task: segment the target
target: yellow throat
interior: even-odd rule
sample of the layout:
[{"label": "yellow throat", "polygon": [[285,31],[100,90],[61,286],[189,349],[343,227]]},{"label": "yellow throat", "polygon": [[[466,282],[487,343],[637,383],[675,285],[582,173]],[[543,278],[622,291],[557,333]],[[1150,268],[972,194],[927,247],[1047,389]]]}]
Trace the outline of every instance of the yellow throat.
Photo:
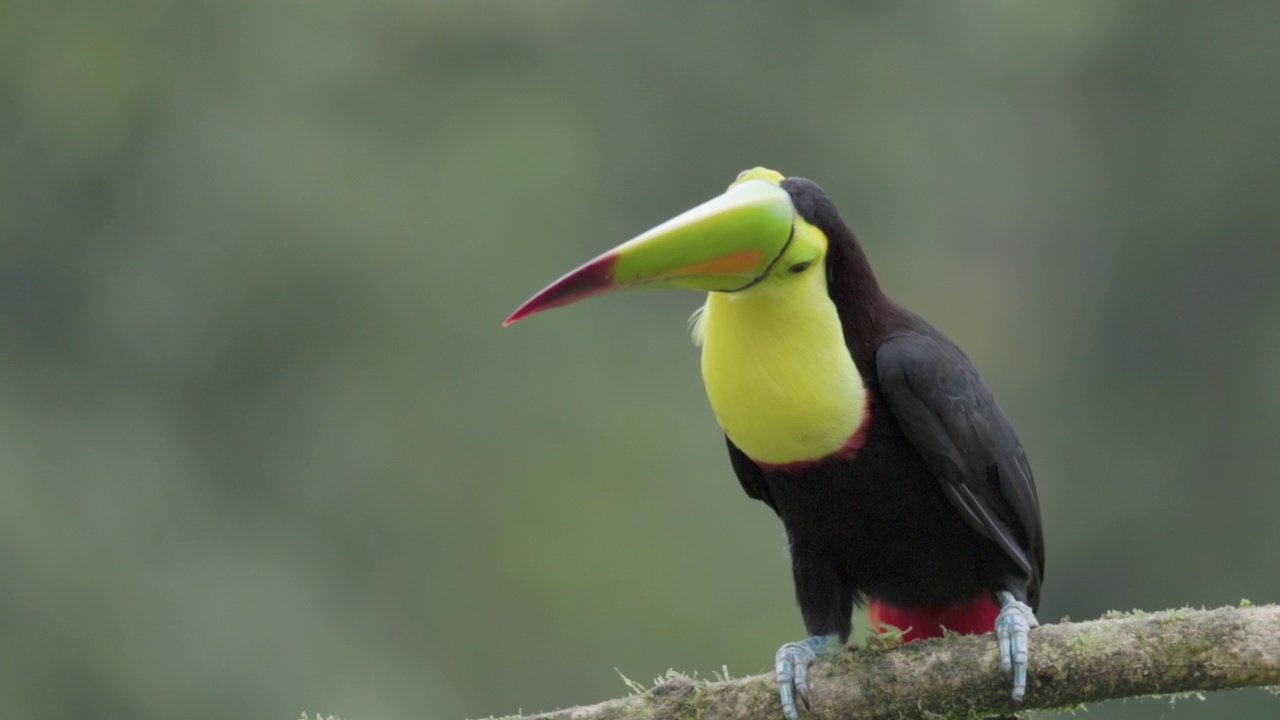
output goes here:
[{"label": "yellow throat", "polygon": [[[815,228],[797,217],[793,242],[768,277],[753,287],[735,293],[712,293],[693,321],[694,340],[702,346],[701,370],[710,402],[724,433],[749,457],[757,462],[778,465],[821,459],[843,448],[861,427],[866,406],[866,390],[846,345],[837,311],[828,294],[823,261],[827,238]],[[800,260],[810,263],[798,271]]]}]

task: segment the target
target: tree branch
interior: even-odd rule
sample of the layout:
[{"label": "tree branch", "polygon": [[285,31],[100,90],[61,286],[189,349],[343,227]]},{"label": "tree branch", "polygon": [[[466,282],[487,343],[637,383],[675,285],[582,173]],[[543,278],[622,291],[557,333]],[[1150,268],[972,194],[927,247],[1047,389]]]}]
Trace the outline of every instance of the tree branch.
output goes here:
[{"label": "tree branch", "polygon": [[[1089,702],[1157,694],[1175,694],[1280,684],[1280,605],[1210,610],[1180,610],[1157,613],[1110,613],[1101,620],[1043,626],[1032,631],[1029,689],[1022,709],[1068,708]],[[912,642],[886,651],[851,647],[840,656],[815,663],[810,678],[814,714],[824,720],[881,720],[977,718],[1009,711],[1008,684],[1000,672],[993,634]],[[525,720],[780,720],[781,712],[771,673],[720,682],[697,681],[675,675],[648,691],[625,698],[537,715]]]}]

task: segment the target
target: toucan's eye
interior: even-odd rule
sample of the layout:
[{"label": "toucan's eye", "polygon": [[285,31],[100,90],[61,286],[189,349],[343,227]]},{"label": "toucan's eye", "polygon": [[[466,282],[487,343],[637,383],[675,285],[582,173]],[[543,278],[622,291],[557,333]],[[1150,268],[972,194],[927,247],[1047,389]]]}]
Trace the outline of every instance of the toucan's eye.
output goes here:
[{"label": "toucan's eye", "polygon": [[811,262],[802,262],[793,265],[788,268],[788,272],[791,274],[800,274],[810,267]]}]

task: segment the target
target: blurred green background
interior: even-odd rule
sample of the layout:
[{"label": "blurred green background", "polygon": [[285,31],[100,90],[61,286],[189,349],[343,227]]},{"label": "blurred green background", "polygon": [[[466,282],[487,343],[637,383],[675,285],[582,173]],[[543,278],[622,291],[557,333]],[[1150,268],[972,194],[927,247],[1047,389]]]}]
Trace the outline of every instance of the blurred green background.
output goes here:
[{"label": "blurred green background", "polygon": [[[574,265],[722,190],[741,169],[763,164],[820,181],[858,232],[887,291],[954,337],[977,362],[1018,428],[1038,476],[1049,548],[1042,619],[1094,617],[1106,610],[1280,601],[1280,463],[1275,452],[1280,415],[1280,4],[1143,1],[920,3],[647,2],[125,0],[7,4],[0,13],[0,717],[21,718],[295,718],[305,709],[356,720],[473,717],[593,702],[627,692],[616,670],[643,682],[665,671],[765,671],[778,644],[803,636],[778,520],[739,490],[706,400],[684,321],[699,297],[662,292],[605,298],[501,329],[500,320],[530,294]],[[1249,691],[1196,701],[1114,703],[1091,708],[1089,718],[1276,718],[1280,699]]]}]

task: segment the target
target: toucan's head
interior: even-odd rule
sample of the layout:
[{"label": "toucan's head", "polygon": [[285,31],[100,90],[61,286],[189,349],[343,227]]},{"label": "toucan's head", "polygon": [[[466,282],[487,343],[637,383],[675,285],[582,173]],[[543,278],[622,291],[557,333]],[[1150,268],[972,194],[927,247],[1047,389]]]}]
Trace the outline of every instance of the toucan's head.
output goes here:
[{"label": "toucan's head", "polygon": [[798,178],[785,178],[779,173],[762,167],[742,172],[725,193],[679,215],[573,270],[525,302],[505,321],[504,326],[535,313],[612,290],[628,288],[676,288],[729,293],[768,288],[799,280],[809,273],[824,272],[829,237],[818,227],[827,225],[828,215],[839,223],[833,207],[815,183]]}]

